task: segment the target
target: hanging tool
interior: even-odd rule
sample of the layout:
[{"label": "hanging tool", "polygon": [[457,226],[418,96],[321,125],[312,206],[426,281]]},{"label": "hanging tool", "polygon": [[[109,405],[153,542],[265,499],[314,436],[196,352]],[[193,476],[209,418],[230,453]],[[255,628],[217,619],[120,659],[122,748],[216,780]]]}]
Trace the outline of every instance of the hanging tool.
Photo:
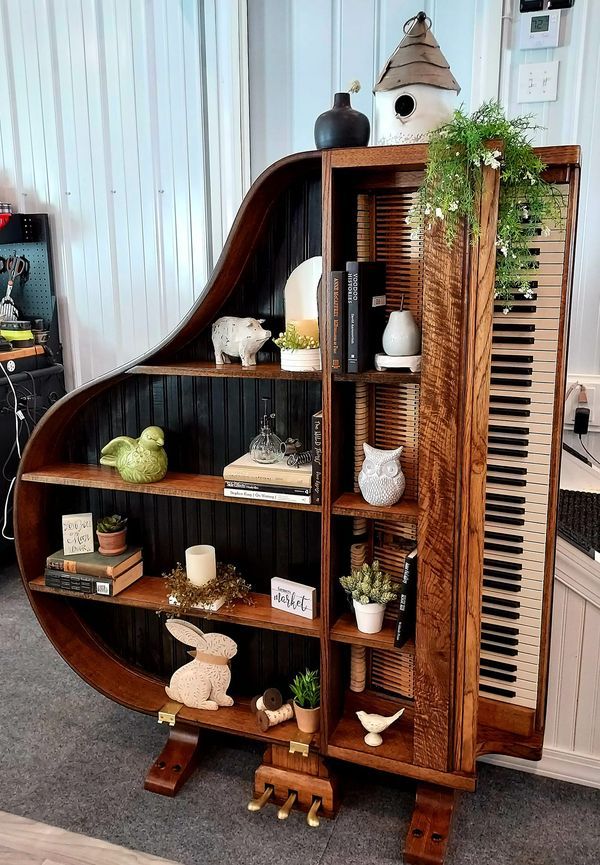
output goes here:
[{"label": "hanging tool", "polygon": [[14,282],[17,276],[21,277],[26,268],[26,261],[24,257],[15,255],[6,260],[6,269],[9,275],[6,292],[4,297],[0,302],[0,321],[15,321],[19,319],[19,314],[11,294]]}]

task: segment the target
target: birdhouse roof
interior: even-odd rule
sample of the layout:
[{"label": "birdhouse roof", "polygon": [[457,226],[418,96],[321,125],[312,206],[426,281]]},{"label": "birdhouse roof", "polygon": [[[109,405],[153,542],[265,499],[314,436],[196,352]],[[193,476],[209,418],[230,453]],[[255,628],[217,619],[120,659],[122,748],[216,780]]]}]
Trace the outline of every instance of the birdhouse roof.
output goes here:
[{"label": "birdhouse roof", "polygon": [[413,84],[425,84],[442,89],[460,91],[460,86],[452,74],[449,65],[431,31],[431,21],[423,11],[404,24],[405,36],[388,60],[374,88],[374,92],[393,90]]}]

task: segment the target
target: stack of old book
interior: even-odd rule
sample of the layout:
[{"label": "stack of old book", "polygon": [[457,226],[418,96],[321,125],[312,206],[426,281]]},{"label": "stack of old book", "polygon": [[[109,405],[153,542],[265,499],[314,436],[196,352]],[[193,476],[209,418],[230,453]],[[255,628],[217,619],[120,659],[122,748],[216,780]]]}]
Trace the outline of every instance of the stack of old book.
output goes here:
[{"label": "stack of old book", "polygon": [[267,464],[256,463],[248,453],[224,467],[223,475],[225,483],[224,493],[227,497],[302,504],[310,504],[312,499],[313,462],[295,467],[288,465],[287,461]]},{"label": "stack of old book", "polygon": [[106,556],[96,552],[66,556],[62,549],[46,558],[45,585],[49,587],[88,594],[115,596],[143,576],[142,547],[128,547],[121,555]]}]

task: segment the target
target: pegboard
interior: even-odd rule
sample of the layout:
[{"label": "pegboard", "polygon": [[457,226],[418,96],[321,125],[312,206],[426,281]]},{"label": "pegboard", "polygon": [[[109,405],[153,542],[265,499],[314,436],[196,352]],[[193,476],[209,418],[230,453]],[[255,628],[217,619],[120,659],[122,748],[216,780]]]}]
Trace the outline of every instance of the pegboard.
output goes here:
[{"label": "pegboard", "polygon": [[[11,244],[0,244],[0,255],[6,258],[16,255],[24,256],[30,263],[29,280],[23,285],[17,276],[12,292],[12,297],[22,317],[26,319],[44,318],[48,326],[52,321],[55,313],[56,301],[51,288],[51,277],[48,256],[48,250],[46,242],[27,242]],[[7,272],[0,274],[0,296],[4,297],[6,290],[9,276]]]}]

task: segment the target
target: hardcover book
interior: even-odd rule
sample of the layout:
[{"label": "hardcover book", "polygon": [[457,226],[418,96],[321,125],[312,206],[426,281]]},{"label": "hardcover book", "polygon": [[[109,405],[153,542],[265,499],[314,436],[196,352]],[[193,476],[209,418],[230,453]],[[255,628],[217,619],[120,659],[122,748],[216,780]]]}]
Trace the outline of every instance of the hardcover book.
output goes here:
[{"label": "hardcover book", "polygon": [[312,487],[312,502],[315,504],[321,504],[322,498],[322,446],[323,422],[323,415],[322,410],[313,414],[312,421],[312,442],[313,464]]},{"label": "hardcover book", "polygon": [[46,586],[84,594],[93,594],[107,596],[115,596],[143,576],[143,563],[140,561],[116,578],[103,577],[99,578],[90,575],[71,573],[49,568],[45,569],[44,581]]},{"label": "hardcover book", "polygon": [[312,463],[307,464],[296,467],[288,465],[285,460],[271,464],[264,464],[256,463],[249,454],[245,454],[226,466],[223,471],[223,477],[225,481],[247,481],[255,483],[297,487],[311,487]]},{"label": "hardcover book", "polygon": [[416,590],[417,568],[417,547],[405,557],[403,575],[398,598],[399,605],[394,644],[395,648],[400,648],[414,635],[415,625]]},{"label": "hardcover book", "polygon": [[343,372],[347,371],[347,320],[348,314],[347,291],[347,272],[340,270],[330,272],[331,305],[332,315],[331,319],[332,357],[332,370]]},{"label": "hardcover book", "polygon": [[302,504],[311,504],[311,496],[310,489],[307,495],[300,495],[289,492],[267,492],[259,490],[232,488],[224,488],[224,497],[250,499],[262,501],[269,501]]},{"label": "hardcover book", "polygon": [[128,547],[121,555],[109,556],[102,555],[96,551],[75,556],[71,555],[66,555],[63,549],[47,557],[46,567],[52,570],[61,571],[65,573],[89,575],[89,576],[115,578],[126,571],[133,565],[141,560],[142,554],[142,547]]},{"label": "hardcover book", "polygon": [[291,495],[307,496],[311,494],[311,490],[310,486],[295,486],[295,487],[277,484],[266,484],[249,481],[225,481],[225,489],[251,490],[268,493],[281,493]]},{"label": "hardcover book", "polygon": [[348,300],[347,371],[353,373],[362,372],[373,368],[375,355],[381,347],[382,337],[385,326],[385,264],[381,262],[367,262],[347,261],[348,278],[347,299]]}]

